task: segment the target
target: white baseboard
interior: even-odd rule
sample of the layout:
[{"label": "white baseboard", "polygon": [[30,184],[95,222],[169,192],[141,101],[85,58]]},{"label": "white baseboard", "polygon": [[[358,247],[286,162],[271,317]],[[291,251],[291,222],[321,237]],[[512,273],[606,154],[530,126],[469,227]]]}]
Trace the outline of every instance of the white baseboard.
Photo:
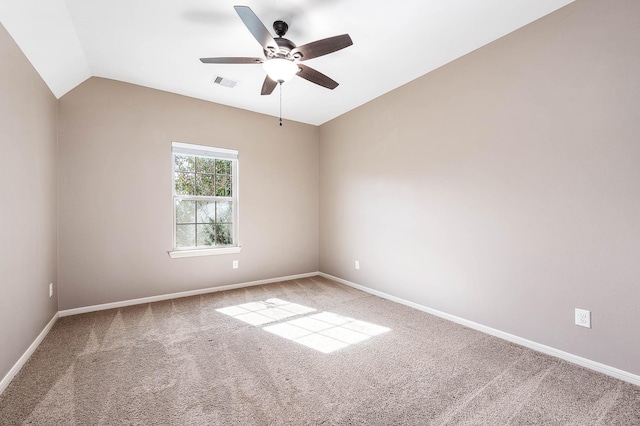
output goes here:
[{"label": "white baseboard", "polygon": [[179,298],[247,287],[273,283],[283,281],[299,279],[311,277],[319,275],[319,271],[307,273],[248,282],[217,287],[181,292],[161,295],[116,302],[65,310],[57,312],[43,330],[16,363],[0,382],[0,395],[2,393],[34,352],[53,326],[59,317],[67,316],[134,305]]},{"label": "white baseboard", "polygon": [[318,274],[323,277],[357,289],[365,292],[433,315],[462,325],[497,337],[526,347],[536,351],[550,355],[581,366],[639,386],[640,386],[640,376],[594,361],[566,352],[486,326],[440,311],[394,296],[321,272]]},{"label": "white baseboard", "polygon": [[315,272],[281,277],[215,287],[181,292],[147,297],[116,302],[102,304],[83,307],[58,311],[58,315],[61,317],[97,311],[117,308],[160,301],[205,294],[210,293],[266,284],[283,281],[306,278],[319,275],[319,272]]},{"label": "white baseboard", "polygon": [[14,365],[0,382],[0,393],[1,395],[9,384],[35,351],[51,329],[59,317],[57,312],[30,346]]},{"label": "white baseboard", "polygon": [[0,395],[4,391],[11,381],[24,365],[51,329],[59,317],[153,302],[204,294],[283,281],[306,278],[318,275],[365,292],[442,318],[497,337],[587,368],[636,385],[640,387],[640,376],[619,369],[541,344],[440,311],[394,296],[321,272],[313,272],[302,274],[209,288],[142,298],[65,310],[57,312],[30,346],[0,382]]}]

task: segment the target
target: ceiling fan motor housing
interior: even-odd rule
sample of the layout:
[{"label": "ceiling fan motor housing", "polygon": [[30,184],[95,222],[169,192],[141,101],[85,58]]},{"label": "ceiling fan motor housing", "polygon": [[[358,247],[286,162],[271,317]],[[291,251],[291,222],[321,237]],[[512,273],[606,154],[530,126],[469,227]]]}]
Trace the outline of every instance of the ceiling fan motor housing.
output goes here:
[{"label": "ceiling fan motor housing", "polygon": [[[274,39],[277,44],[280,51],[279,55],[272,51],[265,50],[265,55],[269,58],[280,57],[286,59],[293,59],[290,54],[291,50],[297,47],[293,42],[288,39],[281,37],[279,37]],[[298,60],[298,57],[294,58]]]}]

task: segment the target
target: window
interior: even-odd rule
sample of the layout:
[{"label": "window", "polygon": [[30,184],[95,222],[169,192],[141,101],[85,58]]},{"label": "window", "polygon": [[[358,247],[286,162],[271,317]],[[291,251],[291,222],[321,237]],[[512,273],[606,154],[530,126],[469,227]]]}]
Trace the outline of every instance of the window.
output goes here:
[{"label": "window", "polygon": [[238,238],[238,192],[237,188],[238,176],[238,152],[233,150],[174,142],[172,146],[173,170],[173,251],[169,253],[173,257],[178,257],[235,252],[239,251]]}]

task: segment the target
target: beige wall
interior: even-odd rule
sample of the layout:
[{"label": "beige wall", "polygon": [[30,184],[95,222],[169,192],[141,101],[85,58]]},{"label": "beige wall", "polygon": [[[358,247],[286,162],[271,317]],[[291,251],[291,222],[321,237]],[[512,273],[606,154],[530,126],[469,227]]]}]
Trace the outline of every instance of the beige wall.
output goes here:
[{"label": "beige wall", "polygon": [[50,299],[48,289],[49,282],[56,283],[57,270],[56,247],[56,160],[57,103],[55,98],[5,29],[0,24],[0,123],[2,160],[0,168],[0,222],[2,226],[2,235],[0,239],[0,381],[41,332],[57,311],[57,293]]},{"label": "beige wall", "polygon": [[[311,272],[318,270],[318,127],[287,121],[282,129],[275,118],[111,80],[91,78],[60,99],[59,169],[59,253],[60,309],[65,309]],[[239,150],[240,241],[242,253],[191,258],[171,259],[167,253],[172,247],[172,206],[171,141],[177,141]],[[239,260],[239,269],[232,269],[232,260]]]},{"label": "beige wall", "polygon": [[[362,285],[599,362],[640,375],[640,142],[640,2],[634,0],[602,1],[580,0],[538,21],[322,126],[320,152],[320,270]],[[592,310],[592,330],[573,325],[575,307]],[[360,260],[361,270],[354,270],[355,259]]]}]

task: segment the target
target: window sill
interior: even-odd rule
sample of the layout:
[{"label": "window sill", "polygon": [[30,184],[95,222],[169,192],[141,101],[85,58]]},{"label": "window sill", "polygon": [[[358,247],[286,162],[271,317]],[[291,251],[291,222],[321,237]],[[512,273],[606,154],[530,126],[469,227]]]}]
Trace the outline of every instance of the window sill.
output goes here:
[{"label": "window sill", "polygon": [[238,253],[241,251],[241,246],[235,247],[216,248],[208,249],[186,250],[179,250],[169,251],[168,253],[171,258],[178,258],[191,257],[206,256],[227,254]]}]

